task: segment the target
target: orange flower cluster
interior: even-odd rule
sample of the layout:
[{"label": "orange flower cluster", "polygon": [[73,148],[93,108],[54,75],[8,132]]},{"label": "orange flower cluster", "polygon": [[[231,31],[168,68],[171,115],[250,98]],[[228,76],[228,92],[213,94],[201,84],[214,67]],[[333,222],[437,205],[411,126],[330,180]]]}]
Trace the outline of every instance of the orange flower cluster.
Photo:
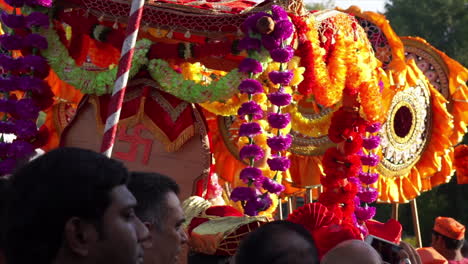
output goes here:
[{"label": "orange flower cluster", "polygon": [[468,145],[458,145],[455,149],[455,160],[454,164],[456,169],[457,179],[458,184],[468,184]]},{"label": "orange flower cluster", "polygon": [[333,36],[335,43],[333,48],[329,57],[328,65],[324,59],[325,49],[320,46],[320,38],[317,23],[313,16],[309,17],[306,21],[308,28],[305,35],[307,44],[311,44],[313,55],[303,58],[302,64],[308,71],[312,71],[314,78],[306,78],[305,82],[311,87],[316,102],[326,107],[330,107],[338,102],[342,99],[344,89],[351,95],[358,93],[363,110],[366,116],[369,121],[378,121],[382,118],[381,113],[381,96],[377,71],[379,63],[373,54],[371,46],[365,36],[365,32],[347,15],[338,15],[332,20],[328,20],[327,23],[332,23],[336,30]]}]

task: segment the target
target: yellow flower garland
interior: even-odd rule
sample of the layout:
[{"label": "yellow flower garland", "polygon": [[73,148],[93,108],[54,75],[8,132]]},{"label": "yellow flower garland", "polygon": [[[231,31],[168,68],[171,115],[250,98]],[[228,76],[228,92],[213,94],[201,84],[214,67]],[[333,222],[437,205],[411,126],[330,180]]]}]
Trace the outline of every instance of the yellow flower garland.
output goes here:
[{"label": "yellow flower garland", "polygon": [[292,104],[284,108],[283,107],[283,112],[290,113],[291,117],[292,129],[304,135],[311,137],[320,137],[328,135],[328,129],[330,125],[332,113],[327,114],[319,118],[311,119],[305,117],[298,111],[298,107]]}]

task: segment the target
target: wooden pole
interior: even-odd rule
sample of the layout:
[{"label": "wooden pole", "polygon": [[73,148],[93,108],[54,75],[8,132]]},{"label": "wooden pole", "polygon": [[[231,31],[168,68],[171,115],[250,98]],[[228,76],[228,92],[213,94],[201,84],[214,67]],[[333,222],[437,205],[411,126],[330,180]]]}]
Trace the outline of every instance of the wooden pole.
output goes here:
[{"label": "wooden pole", "polygon": [[305,196],[305,202],[306,204],[314,202],[313,201],[313,188],[309,188],[311,187],[307,188],[306,187]]},{"label": "wooden pole", "polygon": [[418,215],[417,202],[415,197],[410,203],[411,207],[413,224],[415,233],[417,246],[418,248],[422,247],[422,241],[421,237],[419,219]]},{"label": "wooden pole", "polygon": [[282,200],[281,198],[277,199],[279,200],[278,205],[278,214],[279,214],[278,218],[279,220],[283,220],[283,215]]},{"label": "wooden pole", "polygon": [[288,214],[290,214],[294,211],[295,207],[295,196],[289,196],[288,199]]},{"label": "wooden pole", "polygon": [[391,218],[397,220],[398,222],[399,214],[399,204],[397,203],[393,204],[392,205],[392,213]]}]

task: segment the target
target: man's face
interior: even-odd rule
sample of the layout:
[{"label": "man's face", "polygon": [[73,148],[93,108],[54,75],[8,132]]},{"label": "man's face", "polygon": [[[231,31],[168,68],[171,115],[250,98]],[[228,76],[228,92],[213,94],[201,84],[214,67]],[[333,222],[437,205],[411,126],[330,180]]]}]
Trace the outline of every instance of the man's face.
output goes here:
[{"label": "man's face", "polygon": [[95,245],[91,250],[91,255],[96,259],[96,263],[131,264],[143,264],[143,249],[140,242],[147,238],[149,234],[148,230],[144,224],[134,215],[134,208],[136,205],[136,199],[129,191],[126,186],[122,185],[114,188],[110,193],[111,203],[104,213],[102,220],[102,228],[100,236]]},{"label": "man's face", "polygon": [[165,205],[165,209],[163,205],[163,217],[161,220],[161,226],[152,226],[150,230],[152,238],[152,247],[145,249],[145,264],[173,264],[179,262],[179,256],[182,250],[183,245],[187,243],[187,236],[185,231],[182,226],[185,220],[184,212],[181,207],[180,202],[176,194],[172,192],[166,194]]}]

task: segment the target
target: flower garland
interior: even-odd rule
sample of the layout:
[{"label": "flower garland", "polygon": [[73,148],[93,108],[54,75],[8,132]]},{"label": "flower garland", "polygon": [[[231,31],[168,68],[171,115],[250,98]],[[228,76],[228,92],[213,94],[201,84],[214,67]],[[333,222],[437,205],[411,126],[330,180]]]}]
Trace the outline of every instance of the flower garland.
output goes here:
[{"label": "flower garland", "polygon": [[[380,145],[380,138],[376,135],[369,135],[365,138],[366,132],[372,134],[377,132],[380,128],[380,123],[370,124],[359,116],[359,112],[354,108],[342,107],[333,114],[332,121],[328,133],[330,140],[337,144],[337,147],[329,148],[324,155],[323,162],[325,176],[321,177],[321,184],[325,187],[325,191],[319,196],[319,201],[337,214],[344,222],[353,224],[365,236],[367,233],[364,223],[375,215],[376,208],[368,205],[377,199],[378,193],[376,189],[368,186],[377,181],[379,174],[371,172],[371,167],[376,166],[379,162],[379,156],[371,152]],[[369,154],[364,154],[362,147],[367,150]],[[364,165],[367,169],[363,170],[361,165]]]},{"label": "flower garland", "polygon": [[158,82],[163,90],[183,100],[193,103],[211,102],[225,100],[231,97],[236,91],[235,86],[236,88],[245,77],[244,73],[236,69],[231,71],[227,74],[216,81],[214,81],[207,85],[197,83],[191,80],[185,80],[183,76],[172,69],[166,61],[159,59],[152,59],[149,63],[148,67],[151,77]]},{"label": "flower garland", "polygon": [[[235,94],[234,96],[224,102],[218,102],[202,103],[200,104],[203,108],[212,113],[217,115],[226,116],[230,116],[237,115],[237,111],[242,104],[248,101],[248,96],[245,94]],[[266,110],[267,108],[266,104],[267,98],[265,94],[261,93],[261,94],[254,94],[252,100],[256,102],[260,105],[263,110]]]},{"label": "flower garland", "polygon": [[[3,25],[11,29],[12,33],[0,35],[0,44],[3,49],[8,51],[8,55],[0,55],[0,66],[4,74],[0,79],[0,91],[3,95],[0,101],[0,108],[2,118],[0,125],[0,176],[11,173],[20,161],[31,158],[35,149],[42,146],[47,136],[47,130],[38,131],[36,123],[40,111],[49,107],[53,102],[53,94],[50,88],[44,80],[49,72],[49,66],[44,58],[37,55],[40,50],[47,49],[48,43],[44,37],[32,32],[41,27],[49,27],[49,20],[47,15],[40,12],[32,12],[28,15],[19,14],[17,9],[22,7],[26,4],[32,7],[51,7],[51,1],[43,0],[31,0],[26,2],[22,0],[8,0],[7,3],[13,7],[13,15],[2,11],[1,18]],[[13,134],[16,138],[10,143],[5,141],[3,134]],[[12,57],[14,50],[21,50],[23,57]],[[25,34],[14,34],[22,30]]]},{"label": "flower garland", "polygon": [[[276,91],[270,92],[267,96],[275,111],[266,115],[268,123],[275,135],[268,138],[267,142],[272,154],[267,161],[270,170],[276,172],[272,178],[265,177],[260,169],[254,167],[254,161],[262,159],[265,155],[264,150],[255,144],[254,136],[262,133],[261,125],[253,120],[263,118],[263,112],[258,104],[251,100],[252,95],[264,92],[262,84],[256,79],[246,79],[239,86],[239,92],[249,94],[249,101],[243,104],[237,111],[241,118],[247,117],[247,122],[242,124],[239,130],[239,136],[248,138],[249,143],[240,150],[240,159],[249,159],[249,166],[243,169],[240,174],[240,178],[248,187],[236,187],[231,194],[231,201],[240,201],[247,215],[256,215],[270,207],[272,203],[270,194],[279,195],[285,188],[281,183],[280,173],[288,170],[290,166],[290,160],[282,154],[292,145],[292,136],[288,134],[284,135],[280,132],[289,126],[291,118],[289,113],[283,113],[281,108],[290,104],[292,99],[291,94],[287,93],[285,87],[290,84],[294,76],[293,71],[286,69],[286,64],[293,58],[294,52],[293,48],[287,44],[294,31],[293,25],[289,20],[288,15],[282,7],[273,4],[271,14],[262,12],[252,15],[241,25],[246,36],[240,41],[239,46],[247,50],[250,56],[263,49],[268,50],[270,57],[279,64],[279,68],[268,72],[269,80],[277,87]],[[252,58],[246,58],[240,64],[239,69],[248,73],[252,76],[263,71],[260,62]]]},{"label": "flower garland", "polygon": [[326,63],[324,57],[326,53],[326,48],[320,46],[319,27],[320,23],[316,21],[314,16],[310,16],[306,18],[292,16],[292,18],[297,30],[299,41],[299,51],[301,58],[301,65],[307,69],[304,75],[304,81],[299,85],[298,89],[301,94],[308,95],[313,95],[316,102],[326,107],[330,107],[340,101],[345,90],[348,94],[354,94],[359,93],[359,97],[363,111],[368,119],[375,122],[382,118],[380,101],[381,97],[379,86],[379,77],[376,73],[378,63],[370,49],[371,47],[366,39],[359,36],[366,36],[362,28],[358,27],[348,16],[344,17],[336,17],[333,23],[342,33],[333,35],[335,42],[334,47],[328,57],[329,61]]},{"label": "flower garland", "polygon": [[328,132],[328,128],[330,127],[332,112],[319,117],[312,119],[303,116],[303,114],[298,111],[298,106],[292,104],[282,109],[284,110],[282,111],[291,114],[291,119],[292,129],[302,134],[307,136],[316,138],[325,136]]},{"label": "flower garland", "polygon": [[[54,29],[50,28],[42,31],[49,44],[49,48],[43,52],[43,56],[47,59],[51,67],[60,78],[81,91],[83,94],[91,94],[102,95],[111,92],[117,73],[117,68],[115,67],[112,69],[101,72],[96,72],[88,71],[77,66],[74,59],[70,57],[67,49],[61,42]],[[141,39],[136,43],[134,56],[132,62],[132,66],[129,73],[129,78],[131,78],[137,74],[142,67],[148,63],[147,54],[152,42],[147,39]]]}]

